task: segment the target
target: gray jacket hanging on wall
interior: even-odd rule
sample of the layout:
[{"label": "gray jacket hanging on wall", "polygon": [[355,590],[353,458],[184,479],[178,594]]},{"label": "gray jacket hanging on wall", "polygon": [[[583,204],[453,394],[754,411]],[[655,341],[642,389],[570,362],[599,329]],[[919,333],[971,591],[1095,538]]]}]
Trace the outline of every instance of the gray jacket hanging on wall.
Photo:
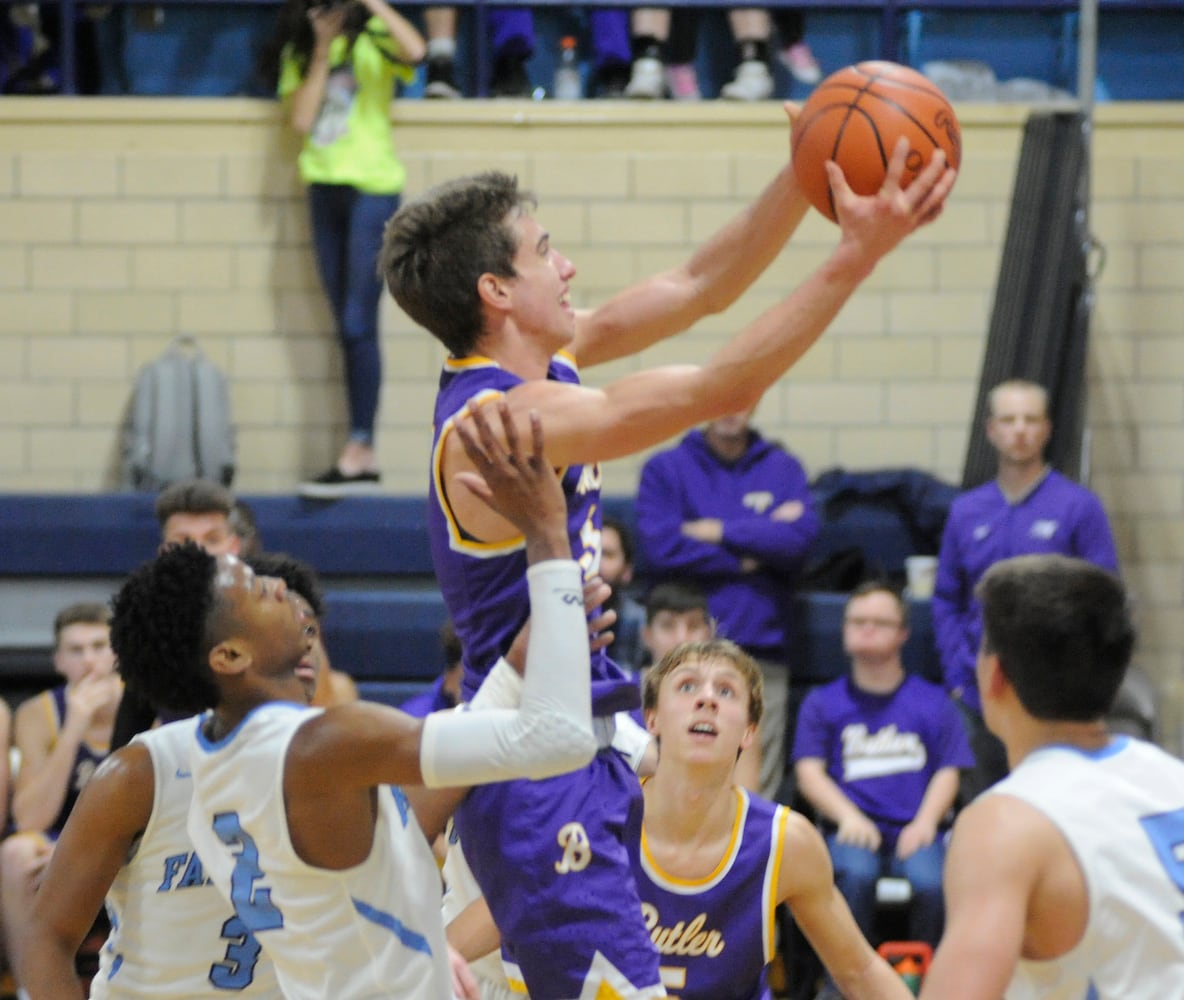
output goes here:
[{"label": "gray jacket hanging on wall", "polygon": [[144,365],[136,377],[124,435],[123,484],[125,488],[154,492],[176,481],[192,478],[204,478],[230,486],[235,472],[235,431],[230,411],[229,388],[225,374],[205,356],[192,336],[182,335],[173,339],[160,357]]}]

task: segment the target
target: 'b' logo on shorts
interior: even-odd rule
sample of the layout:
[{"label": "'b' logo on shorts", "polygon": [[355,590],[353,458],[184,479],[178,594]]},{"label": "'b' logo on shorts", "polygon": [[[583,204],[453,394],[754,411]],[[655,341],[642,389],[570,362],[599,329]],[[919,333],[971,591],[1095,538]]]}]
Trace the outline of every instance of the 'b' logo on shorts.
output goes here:
[{"label": "'b' logo on shorts", "polygon": [[555,863],[555,870],[561,874],[581,871],[587,867],[592,858],[592,852],[585,829],[577,822],[564,824],[557,836],[557,841],[563,848],[563,857]]}]

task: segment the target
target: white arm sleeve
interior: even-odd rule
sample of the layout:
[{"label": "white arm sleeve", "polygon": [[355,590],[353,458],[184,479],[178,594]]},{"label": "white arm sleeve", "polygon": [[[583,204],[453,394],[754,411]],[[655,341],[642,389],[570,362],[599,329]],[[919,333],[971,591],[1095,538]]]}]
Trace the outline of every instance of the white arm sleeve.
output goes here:
[{"label": "white arm sleeve", "polygon": [[612,747],[629,761],[631,767],[636,772],[641,764],[652,739],[651,734],[639,725],[635,719],[628,712],[618,712],[615,716],[615,731],[612,741]]},{"label": "white arm sleeve", "polygon": [[590,656],[580,570],[572,560],[551,560],[530,566],[527,571],[532,622],[519,709],[492,708],[477,712],[443,712],[430,714],[424,721],[420,746],[421,772],[426,787],[455,787],[526,777],[538,780],[586,766],[598,748],[591,726]]},{"label": "white arm sleeve", "polygon": [[520,705],[522,693],[522,678],[504,657],[500,657],[468,703],[470,708],[474,710],[492,708],[515,708]]}]

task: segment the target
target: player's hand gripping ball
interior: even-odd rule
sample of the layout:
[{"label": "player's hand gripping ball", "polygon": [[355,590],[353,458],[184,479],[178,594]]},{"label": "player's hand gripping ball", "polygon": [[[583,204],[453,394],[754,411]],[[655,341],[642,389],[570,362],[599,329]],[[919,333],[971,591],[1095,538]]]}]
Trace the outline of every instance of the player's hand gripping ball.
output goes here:
[{"label": "player's hand gripping ball", "polygon": [[859,195],[874,195],[881,187],[899,136],[904,136],[910,145],[901,187],[906,187],[924,168],[937,148],[944,150],[948,167],[959,168],[961,153],[960,127],[952,106],[938,87],[916,70],[888,61],[867,61],[839,70],[822,81],[807,100],[791,131],[792,162],[799,183],[812,204],[832,221],[837,221],[824,161],[832,159],[841,167],[852,190]]}]

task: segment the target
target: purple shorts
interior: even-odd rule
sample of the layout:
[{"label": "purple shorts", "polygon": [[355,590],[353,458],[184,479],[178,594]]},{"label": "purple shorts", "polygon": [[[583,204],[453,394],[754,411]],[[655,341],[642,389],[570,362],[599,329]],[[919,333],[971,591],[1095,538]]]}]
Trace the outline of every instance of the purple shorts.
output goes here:
[{"label": "purple shorts", "polygon": [[626,761],[613,749],[602,749],[585,769],[540,781],[519,780],[474,788],[457,811],[455,821],[466,856],[502,935],[504,960],[519,968],[532,1000],[569,1000],[581,996],[588,976],[601,979],[606,970],[613,987],[621,990],[621,981],[649,996],[662,996],[658,956],[642,920],[640,902],[626,846],[640,841],[642,798],[639,782]]}]

